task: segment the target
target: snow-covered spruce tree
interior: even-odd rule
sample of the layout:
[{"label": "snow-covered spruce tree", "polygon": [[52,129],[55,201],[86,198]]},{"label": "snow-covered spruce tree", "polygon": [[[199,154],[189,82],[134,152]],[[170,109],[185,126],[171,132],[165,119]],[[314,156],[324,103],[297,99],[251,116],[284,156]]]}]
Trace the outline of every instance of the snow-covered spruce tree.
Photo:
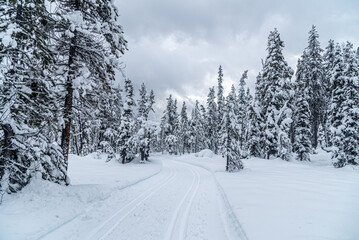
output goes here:
[{"label": "snow-covered spruce tree", "polygon": [[248,114],[247,113],[249,104],[248,101],[248,96],[246,95],[245,88],[246,82],[244,80],[248,78],[247,75],[248,70],[246,70],[242,75],[241,79],[240,79],[238,95],[237,100],[238,98],[238,113],[237,115],[240,132],[239,130],[239,141],[240,147],[243,151],[246,147],[247,135],[248,117],[247,119]]},{"label": "snow-covered spruce tree", "polygon": [[324,74],[322,83],[323,85],[323,94],[324,98],[323,105],[323,113],[321,123],[322,128],[322,132],[323,133],[319,132],[324,139],[325,147],[330,147],[331,145],[330,139],[331,137],[329,115],[331,101],[332,89],[332,76],[334,68],[335,54],[335,44],[333,40],[329,40],[328,46],[325,49],[323,56],[323,72]]},{"label": "snow-covered spruce tree", "polygon": [[0,192],[14,193],[20,190],[29,183],[30,179],[36,172],[40,172],[44,179],[62,184],[66,183],[66,170],[61,149],[56,142],[58,133],[57,120],[61,121],[56,112],[59,107],[55,90],[56,81],[52,77],[54,72],[55,54],[51,45],[50,38],[55,22],[46,8],[45,1],[37,0],[26,0],[22,1],[0,1],[0,80],[1,84],[0,107],[1,144],[0,149]]},{"label": "snow-covered spruce tree", "polygon": [[[217,116],[219,116],[216,129],[219,134],[220,132],[220,128],[221,130],[220,123],[221,119],[223,116],[223,111],[225,104],[224,92],[223,83],[223,72],[221,64],[219,67],[218,73],[218,77],[217,82],[218,80],[217,91]],[[221,137],[218,133],[218,136],[217,134],[218,140],[217,140],[218,142]]]},{"label": "snow-covered spruce tree", "polygon": [[306,80],[302,74],[304,70],[300,58],[298,61],[296,77],[295,88],[295,107],[293,116],[294,122],[294,139],[293,150],[297,155],[297,159],[301,161],[310,161],[310,154],[312,150],[311,140],[312,141],[311,135],[310,114],[309,99],[310,99],[308,91],[306,87]]},{"label": "snow-covered spruce tree", "polygon": [[314,24],[309,32],[308,45],[305,49],[302,58],[302,64],[306,65],[302,74],[304,79],[306,79],[306,83],[305,87],[308,89],[309,97],[310,95],[309,103],[311,115],[310,121],[311,125],[312,139],[312,145],[315,150],[317,148],[318,140],[318,131],[320,122],[324,112],[323,105],[324,98],[323,97],[324,92],[323,85],[324,72],[323,67],[323,59],[321,53],[324,51],[320,48],[320,44],[318,40],[319,36],[316,29]]},{"label": "snow-covered spruce tree", "polygon": [[197,100],[195,106],[192,112],[190,122],[190,140],[191,152],[195,153],[205,148],[205,130],[203,124],[199,103]]},{"label": "snow-covered spruce tree", "polygon": [[262,81],[262,86],[264,86],[264,92],[261,105],[263,117],[265,121],[263,128],[264,133],[263,137],[265,157],[268,158],[272,155],[278,157],[288,160],[291,151],[290,146],[290,142],[288,134],[291,120],[291,112],[287,105],[291,97],[291,86],[290,79],[293,74],[293,70],[288,65],[284,58],[282,51],[284,44],[280,37],[279,33],[276,29],[270,33],[268,40],[268,48],[267,46],[268,55],[263,66]]},{"label": "snow-covered spruce tree", "polygon": [[333,158],[337,158],[336,157],[337,150],[341,148],[342,143],[341,134],[342,123],[345,116],[342,111],[343,107],[343,103],[345,100],[345,93],[344,89],[345,79],[344,73],[345,67],[342,50],[338,42],[335,47],[335,51],[333,71],[331,75],[332,77],[331,81],[332,85],[332,91],[331,104],[329,114],[329,118],[331,134],[331,143],[335,148]]},{"label": "snow-covered spruce tree", "polygon": [[[92,142],[96,144],[98,143],[101,149],[101,151],[108,154],[108,161],[115,158],[116,148],[116,141],[120,134],[118,130],[120,126],[121,112],[120,103],[118,97],[122,97],[118,95],[121,89],[117,90],[114,86],[110,86],[111,88],[104,92],[99,95],[96,114],[96,119],[93,119],[92,122],[97,121],[99,122],[98,134],[94,135],[99,138]],[[97,146],[93,146],[93,151],[96,151]]]},{"label": "snow-covered spruce tree", "polygon": [[234,86],[232,86],[232,90],[226,98],[226,102],[225,109],[221,124],[221,133],[220,146],[221,152],[223,157],[225,157],[227,161],[226,166],[226,171],[230,172],[234,172],[238,171],[243,168],[243,164],[241,160],[242,154],[239,143],[239,135],[238,135],[240,128],[237,117],[236,113],[236,95],[234,90]]},{"label": "snow-covered spruce tree", "polygon": [[126,42],[123,36],[122,27],[117,23],[118,13],[112,1],[108,0],[100,0],[96,1],[88,0],[56,0],[55,2],[58,6],[57,15],[59,19],[59,24],[57,24],[57,34],[58,48],[61,64],[58,71],[59,75],[65,76],[64,83],[65,87],[64,96],[64,117],[65,121],[62,133],[61,145],[64,154],[66,167],[67,167],[71,133],[71,125],[73,117],[73,98],[80,95],[84,101],[90,100],[91,104],[96,103],[99,92],[104,92],[109,91],[110,82],[114,79],[114,68],[120,69],[120,63],[117,59],[123,54],[126,49]]},{"label": "snow-covered spruce tree", "polygon": [[161,135],[163,147],[169,154],[177,154],[178,146],[178,134],[177,136],[179,120],[178,122],[177,106],[176,105],[177,101],[172,99],[172,95],[170,95],[167,99],[167,105],[165,110],[163,114],[164,114],[161,120]]},{"label": "snow-covered spruce tree", "polygon": [[179,140],[180,152],[181,150],[182,154],[189,153],[190,151],[190,146],[189,142],[190,136],[189,121],[187,113],[187,107],[185,103],[186,102],[183,102],[180,116],[179,132],[178,130],[179,136]]},{"label": "snow-covered spruce tree", "polygon": [[218,133],[217,128],[218,130],[218,124],[217,105],[215,101],[215,91],[214,87],[213,87],[209,89],[209,93],[207,99],[207,124],[208,124],[206,129],[206,136],[209,142],[209,148],[217,154],[218,152]]},{"label": "snow-covered spruce tree", "polygon": [[137,146],[140,152],[142,162],[148,160],[150,148],[151,134],[151,126],[148,121],[148,118],[150,111],[153,111],[154,95],[153,90],[149,96],[143,82],[139,91],[140,95],[138,102],[138,111],[136,127]]},{"label": "snow-covered spruce tree", "polygon": [[121,117],[121,123],[119,129],[120,134],[117,143],[118,147],[122,160],[122,164],[126,163],[134,159],[134,153],[135,143],[132,137],[134,135],[135,129],[134,107],[136,106],[134,99],[133,86],[131,80],[127,78],[125,81],[124,92],[125,90],[125,96],[123,109]]},{"label": "snow-covered spruce tree", "polygon": [[359,164],[359,71],[358,60],[356,59],[352,44],[348,42],[343,48],[344,68],[344,85],[343,94],[345,95],[340,110],[343,114],[342,125],[336,129],[341,132],[338,135],[341,141],[341,145],[335,145],[337,148],[337,152],[335,158],[338,160],[334,162],[334,167],[342,167],[348,164],[357,165]]},{"label": "snow-covered spruce tree", "polygon": [[250,156],[261,157],[263,156],[263,149],[264,143],[260,141],[264,139],[262,130],[264,123],[262,115],[262,109],[261,105],[262,99],[262,92],[263,90],[261,72],[257,77],[255,91],[255,96],[253,101],[248,110],[248,130],[247,145],[246,149],[247,149]]}]

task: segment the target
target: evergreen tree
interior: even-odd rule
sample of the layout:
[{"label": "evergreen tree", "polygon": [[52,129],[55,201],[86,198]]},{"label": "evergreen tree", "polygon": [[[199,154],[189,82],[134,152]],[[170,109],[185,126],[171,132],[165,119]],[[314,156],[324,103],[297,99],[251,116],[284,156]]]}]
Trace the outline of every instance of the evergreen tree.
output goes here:
[{"label": "evergreen tree", "polygon": [[132,137],[135,130],[134,110],[135,104],[133,91],[133,87],[132,83],[130,79],[125,79],[125,97],[122,115],[121,118],[121,124],[119,128],[120,135],[118,141],[118,148],[121,155],[122,160],[122,164],[126,163],[130,161],[135,157],[133,151],[135,146],[134,139],[130,137]]},{"label": "evergreen tree", "polygon": [[0,32],[1,36],[0,49],[0,78],[2,82],[0,100],[0,125],[3,132],[0,149],[0,192],[5,191],[9,193],[18,191],[28,184],[35,172],[39,171],[44,179],[63,184],[68,183],[66,179],[66,167],[61,149],[57,144],[58,124],[62,119],[57,113],[59,106],[56,93],[54,92],[57,82],[53,77],[54,71],[53,67],[56,61],[55,54],[51,45],[50,38],[55,22],[46,8],[45,1],[38,0],[16,1],[2,1],[0,3]]},{"label": "evergreen tree", "polygon": [[182,153],[183,154],[187,152],[188,154],[190,151],[190,146],[189,141],[190,137],[189,126],[189,122],[187,114],[187,107],[184,101],[183,103],[180,116],[179,135],[180,149]]},{"label": "evergreen tree", "polygon": [[359,164],[359,93],[359,84],[358,80],[359,76],[359,68],[357,59],[356,59],[352,43],[347,42],[343,49],[343,55],[344,69],[343,73],[344,77],[344,88],[342,93],[344,100],[341,105],[341,110],[343,117],[340,126],[337,127],[337,137],[341,144],[336,144],[337,150],[334,154],[333,158],[337,158],[337,161],[333,163],[335,167],[342,167],[348,164],[356,165]]},{"label": "evergreen tree", "polygon": [[57,36],[60,65],[58,74],[65,77],[64,82],[65,87],[64,94],[64,117],[65,121],[62,133],[61,145],[65,159],[65,166],[67,167],[72,122],[74,97],[81,95],[83,99],[95,106],[98,102],[99,93],[108,91],[110,84],[114,79],[115,72],[114,69],[120,69],[120,65],[118,58],[123,54],[126,49],[126,41],[124,40],[122,28],[117,22],[118,14],[116,9],[111,1],[107,0],[92,1],[90,0],[57,0],[58,7],[57,15],[59,19],[57,26]]},{"label": "evergreen tree", "polygon": [[226,158],[227,162],[226,167],[226,171],[230,172],[234,172],[238,171],[243,168],[243,164],[241,160],[243,156],[239,143],[239,134],[240,126],[238,125],[238,121],[236,113],[236,95],[234,90],[234,86],[232,86],[232,90],[228,96],[226,100],[225,110],[222,121],[221,128],[221,148],[222,156]]},{"label": "evergreen tree", "polygon": [[217,98],[217,116],[219,117],[218,119],[216,131],[219,133],[217,137],[219,137],[218,138],[217,142],[222,137],[219,135],[221,131],[219,130],[221,129],[220,125],[220,121],[223,116],[224,112],[225,100],[224,96],[223,79],[223,71],[221,65],[219,67],[218,75]]},{"label": "evergreen tree", "polygon": [[199,103],[197,100],[195,106],[192,111],[190,123],[190,133],[191,135],[190,139],[191,151],[194,152],[198,152],[203,149],[205,148],[205,132],[202,119]]},{"label": "evergreen tree", "polygon": [[262,129],[264,125],[262,114],[262,96],[264,87],[262,81],[261,73],[260,72],[256,79],[255,96],[253,102],[249,107],[248,114],[248,135],[247,146],[248,152],[250,156],[261,157],[263,154],[263,150],[264,142],[263,144],[264,137]]},{"label": "evergreen tree", "polygon": [[331,142],[335,147],[340,148],[342,143],[341,138],[341,133],[342,121],[345,116],[342,111],[343,107],[343,103],[345,100],[345,93],[344,88],[345,78],[344,74],[345,66],[343,57],[342,50],[338,42],[335,47],[335,53],[333,71],[331,75],[332,77],[331,81],[332,85],[332,89],[331,106],[329,114],[329,117],[331,129],[331,138],[332,136]]},{"label": "evergreen tree", "polygon": [[248,105],[249,105],[246,93],[244,88],[246,84],[244,80],[248,78],[247,75],[248,70],[246,70],[242,75],[239,85],[238,102],[238,112],[237,116],[239,125],[239,141],[240,147],[243,151],[246,145],[247,127],[248,120],[247,117]]},{"label": "evergreen tree", "polygon": [[318,132],[320,121],[322,117],[323,113],[323,92],[324,94],[323,85],[324,78],[323,63],[323,59],[321,55],[323,50],[320,48],[320,44],[318,40],[319,36],[316,29],[313,24],[311,31],[309,32],[308,45],[304,52],[302,59],[302,64],[306,65],[305,72],[302,73],[307,82],[306,83],[306,87],[308,91],[310,98],[309,104],[310,108],[311,116],[312,140],[312,144],[313,148],[317,148],[318,140]]},{"label": "evergreen tree", "polygon": [[172,95],[171,94],[167,100],[167,106],[161,121],[161,136],[162,140],[163,148],[165,148],[169,154],[177,154],[178,146],[178,139],[177,135],[178,127],[179,121],[178,123],[177,107],[176,105],[177,101],[172,99]]},{"label": "evergreen tree", "polygon": [[137,146],[140,152],[141,157],[141,161],[143,162],[148,159],[149,155],[151,138],[152,136],[151,131],[152,125],[148,121],[148,116],[151,110],[153,111],[152,105],[154,104],[154,94],[152,90],[149,96],[145,86],[143,82],[139,91],[140,93],[140,97],[138,101],[138,111],[136,133],[137,131],[136,138]]},{"label": "evergreen tree", "polygon": [[309,120],[310,120],[310,113],[309,102],[308,104],[310,98],[306,86],[306,80],[303,76],[304,67],[301,63],[301,61],[299,58],[296,76],[295,108],[293,116],[294,122],[294,144],[293,149],[296,154],[297,152],[297,159],[301,161],[310,161],[310,155],[312,146],[311,143],[311,128]]},{"label": "evergreen tree", "polygon": [[209,149],[211,149],[216,155],[218,152],[218,134],[217,130],[218,128],[218,124],[217,105],[215,101],[215,91],[214,87],[213,87],[209,89],[209,93],[207,99],[207,116],[208,118],[207,123],[208,125],[206,129],[206,136],[209,142]]},{"label": "evergreen tree", "polygon": [[293,73],[293,71],[288,65],[284,58],[282,51],[284,44],[280,37],[279,33],[276,29],[270,33],[268,40],[268,48],[267,46],[268,55],[264,64],[262,78],[262,83],[264,86],[264,93],[261,94],[262,100],[262,113],[265,120],[263,127],[264,132],[263,137],[265,155],[267,159],[272,155],[288,160],[290,149],[290,141],[288,136],[291,112],[287,105],[290,98],[291,90],[290,92],[291,86],[290,79]]},{"label": "evergreen tree", "polygon": [[325,147],[327,147],[331,146],[331,142],[330,141],[331,137],[330,126],[329,115],[332,93],[332,75],[334,71],[335,53],[335,45],[333,40],[329,40],[328,46],[325,49],[325,51],[323,55],[323,68],[324,72],[323,83],[324,94],[322,94],[326,97],[324,98],[323,111],[322,121],[321,121],[323,133],[320,134],[322,134],[325,141]]}]

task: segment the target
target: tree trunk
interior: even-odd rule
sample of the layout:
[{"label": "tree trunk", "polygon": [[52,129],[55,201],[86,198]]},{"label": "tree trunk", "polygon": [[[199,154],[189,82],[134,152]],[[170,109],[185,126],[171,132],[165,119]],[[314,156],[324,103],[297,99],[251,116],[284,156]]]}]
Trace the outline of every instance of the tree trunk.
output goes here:
[{"label": "tree trunk", "polygon": [[74,66],[73,66],[75,54],[76,54],[76,33],[75,31],[75,36],[72,38],[71,43],[69,54],[68,66],[69,70],[67,78],[66,88],[66,92],[64,110],[65,127],[62,131],[61,145],[63,152],[64,158],[64,162],[66,170],[67,172],[68,166],[68,158],[70,142],[71,128],[72,111],[73,99],[73,81],[72,83],[74,76]]},{"label": "tree trunk", "polygon": [[1,180],[5,173],[6,161],[7,159],[11,159],[14,158],[14,151],[12,150],[11,143],[11,138],[15,135],[13,129],[12,129],[10,124],[2,124],[1,126],[4,132],[4,136],[3,149],[2,156],[0,159],[0,180]]}]

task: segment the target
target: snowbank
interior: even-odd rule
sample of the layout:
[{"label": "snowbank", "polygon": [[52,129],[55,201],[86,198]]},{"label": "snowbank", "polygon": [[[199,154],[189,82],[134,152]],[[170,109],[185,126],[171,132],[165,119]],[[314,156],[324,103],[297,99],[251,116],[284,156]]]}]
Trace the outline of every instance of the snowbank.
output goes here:
[{"label": "snowbank", "polygon": [[205,157],[207,158],[211,158],[215,155],[214,154],[211,150],[207,149],[205,149],[197,153],[195,153],[196,158],[197,157],[201,157],[201,158]]}]

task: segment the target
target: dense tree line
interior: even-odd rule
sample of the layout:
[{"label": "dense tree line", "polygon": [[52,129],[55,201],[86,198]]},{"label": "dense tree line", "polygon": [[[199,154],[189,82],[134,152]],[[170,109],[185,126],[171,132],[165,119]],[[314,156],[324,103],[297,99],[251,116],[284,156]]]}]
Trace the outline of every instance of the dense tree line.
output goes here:
[{"label": "dense tree line", "polygon": [[115,69],[122,70],[120,58],[127,49],[127,43],[124,38],[122,28],[118,23],[118,13],[111,0],[56,0],[52,1],[38,0],[8,1],[0,0],[0,140],[0,193],[20,191],[36,174],[44,179],[61,184],[69,184],[67,173],[69,152],[84,155],[97,151],[107,153],[109,160],[116,157],[116,153],[121,156],[120,161],[124,163],[132,160],[136,151],[140,151],[144,161],[148,156],[150,142],[154,135],[154,125],[148,121],[148,115],[154,102],[154,92],[147,93],[146,87],[142,84],[137,107],[134,99],[133,86],[129,79],[125,79],[124,90],[115,83]]},{"label": "dense tree line", "polygon": [[223,96],[223,68],[219,66],[217,94],[213,86],[209,90],[206,107],[196,102],[189,120],[184,102],[180,115],[177,114],[176,101],[170,95],[161,123],[161,150],[173,154],[195,152],[204,149],[210,149],[216,153],[220,153],[227,158],[227,171],[233,171],[243,168],[241,159],[251,156],[265,158],[275,157],[288,160],[295,158],[301,161],[310,161],[310,155],[319,147],[332,152],[334,167],[342,167],[348,164],[359,164],[359,58],[351,43],[340,44],[330,40],[324,51],[320,46],[317,30],[314,25],[309,33],[308,44],[298,62],[296,73],[288,65],[283,54],[284,44],[277,29],[271,32],[268,38],[267,53],[262,69],[257,77],[254,97],[245,88],[247,76],[246,70],[239,81],[238,92],[233,85],[228,97]]}]

